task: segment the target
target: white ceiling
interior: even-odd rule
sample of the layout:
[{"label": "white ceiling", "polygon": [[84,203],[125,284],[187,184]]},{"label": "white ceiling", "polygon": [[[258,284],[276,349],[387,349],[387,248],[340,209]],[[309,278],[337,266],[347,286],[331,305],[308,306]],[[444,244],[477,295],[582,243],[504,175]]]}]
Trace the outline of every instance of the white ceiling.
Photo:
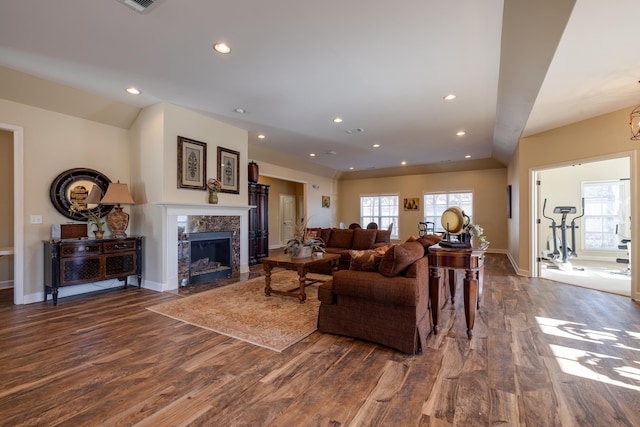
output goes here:
[{"label": "white ceiling", "polygon": [[[577,0],[536,0],[441,1],[437,0],[327,0],[320,2],[293,0],[252,1],[163,0],[144,14],[137,13],[115,0],[0,0],[0,65],[52,81],[140,107],[163,101],[188,107],[248,130],[250,143],[341,172],[354,168],[360,171],[398,167],[403,160],[409,167],[460,162],[492,158],[505,165],[516,145],[518,138],[640,103],[640,55],[634,55],[637,0]],[[215,54],[211,46],[218,41],[225,41],[234,49],[230,55]],[[138,98],[124,93],[124,89],[132,85],[144,91]],[[442,100],[450,92],[459,96],[452,102]],[[344,119],[340,125],[331,122],[336,115]],[[247,110],[245,114],[233,113],[237,107]],[[455,135],[461,129],[467,132],[462,138]],[[256,138],[260,132],[267,136],[263,141]],[[346,133],[362,127],[363,132]]]}]

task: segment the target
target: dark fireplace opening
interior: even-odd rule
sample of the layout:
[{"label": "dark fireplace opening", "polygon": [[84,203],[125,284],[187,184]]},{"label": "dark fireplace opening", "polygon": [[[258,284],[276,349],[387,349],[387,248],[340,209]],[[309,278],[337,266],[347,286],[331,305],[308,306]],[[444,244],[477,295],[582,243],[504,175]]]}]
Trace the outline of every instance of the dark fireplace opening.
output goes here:
[{"label": "dark fireplace opening", "polygon": [[189,284],[200,283],[223,277],[231,277],[232,273],[232,237],[233,233],[230,231],[224,231],[220,232],[213,232],[193,233],[189,234],[190,255],[189,264]]}]

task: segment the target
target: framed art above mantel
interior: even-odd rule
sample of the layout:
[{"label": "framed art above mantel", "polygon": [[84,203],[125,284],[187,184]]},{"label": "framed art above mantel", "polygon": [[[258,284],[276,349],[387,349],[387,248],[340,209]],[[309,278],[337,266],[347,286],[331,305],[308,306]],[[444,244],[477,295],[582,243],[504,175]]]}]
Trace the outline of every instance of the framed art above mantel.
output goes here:
[{"label": "framed art above mantel", "polygon": [[217,164],[218,169],[217,178],[221,183],[221,188],[220,192],[225,193],[240,194],[239,179],[239,166],[240,154],[239,152],[221,147],[217,147]]},{"label": "framed art above mantel", "polygon": [[206,143],[179,136],[178,135],[177,158],[177,187],[186,189],[205,190],[206,186],[206,170],[207,164],[206,160],[207,156]]}]

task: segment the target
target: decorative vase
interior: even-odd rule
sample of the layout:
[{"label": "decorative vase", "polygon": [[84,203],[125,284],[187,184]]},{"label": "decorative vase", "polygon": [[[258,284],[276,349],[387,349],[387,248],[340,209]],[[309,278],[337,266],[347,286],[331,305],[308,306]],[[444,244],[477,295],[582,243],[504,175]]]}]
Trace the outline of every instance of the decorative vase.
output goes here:
[{"label": "decorative vase", "polygon": [[95,236],[96,239],[102,239],[104,236],[104,231],[100,230],[94,230],[93,232]]},{"label": "decorative vase", "polygon": [[312,256],[312,248],[309,246],[305,246],[301,247],[297,255],[292,255],[291,258],[293,259],[308,258]]},{"label": "decorative vase", "polygon": [[208,203],[211,204],[217,204],[218,202],[218,197],[217,192],[209,192],[208,199]]},{"label": "decorative vase", "polygon": [[248,179],[249,183],[258,183],[259,177],[259,168],[258,164],[252,161],[248,164]]}]

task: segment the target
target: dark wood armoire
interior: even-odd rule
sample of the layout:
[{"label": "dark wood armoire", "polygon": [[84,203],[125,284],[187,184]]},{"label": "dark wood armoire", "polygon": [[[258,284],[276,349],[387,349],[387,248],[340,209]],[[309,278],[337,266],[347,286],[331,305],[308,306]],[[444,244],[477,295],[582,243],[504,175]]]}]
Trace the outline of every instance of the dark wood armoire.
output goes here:
[{"label": "dark wood armoire", "polygon": [[255,265],[262,258],[268,256],[269,250],[268,211],[268,201],[269,185],[253,183],[248,183],[248,204],[255,207],[249,209],[249,265]]}]

